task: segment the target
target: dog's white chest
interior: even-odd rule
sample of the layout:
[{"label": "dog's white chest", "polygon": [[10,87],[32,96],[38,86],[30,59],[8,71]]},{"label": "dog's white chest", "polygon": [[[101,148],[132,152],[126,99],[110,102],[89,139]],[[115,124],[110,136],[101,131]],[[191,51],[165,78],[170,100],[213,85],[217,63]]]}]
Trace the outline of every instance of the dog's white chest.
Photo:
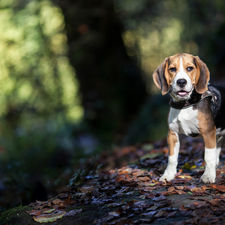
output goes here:
[{"label": "dog's white chest", "polygon": [[199,122],[197,118],[198,114],[198,110],[193,110],[193,107],[188,107],[188,108],[180,110],[172,108],[170,110],[168,120],[169,128],[175,132],[177,133],[181,133],[187,135],[194,134],[198,134],[199,132]]}]

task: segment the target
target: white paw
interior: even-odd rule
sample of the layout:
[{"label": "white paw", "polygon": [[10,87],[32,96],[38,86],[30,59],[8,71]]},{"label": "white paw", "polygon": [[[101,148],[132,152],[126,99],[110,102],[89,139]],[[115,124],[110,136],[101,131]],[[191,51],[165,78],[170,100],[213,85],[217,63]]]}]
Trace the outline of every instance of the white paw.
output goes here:
[{"label": "white paw", "polygon": [[215,183],[215,181],[216,175],[207,173],[205,173],[201,176],[200,180],[204,182],[205,183]]},{"label": "white paw", "polygon": [[177,173],[164,173],[163,176],[158,180],[161,181],[166,181],[164,180],[170,181],[174,179],[176,174]]}]

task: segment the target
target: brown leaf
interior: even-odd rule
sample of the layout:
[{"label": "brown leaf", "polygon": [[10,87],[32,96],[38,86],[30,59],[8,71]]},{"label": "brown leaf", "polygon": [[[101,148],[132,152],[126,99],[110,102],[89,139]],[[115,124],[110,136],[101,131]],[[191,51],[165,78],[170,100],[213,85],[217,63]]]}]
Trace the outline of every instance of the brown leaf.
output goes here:
[{"label": "brown leaf", "polygon": [[164,191],[160,193],[161,195],[166,196],[176,193],[174,192],[176,191],[172,192]]},{"label": "brown leaf", "polygon": [[149,177],[138,177],[139,180],[145,182],[150,181]]},{"label": "brown leaf", "polygon": [[30,215],[38,216],[41,215],[41,214],[43,210],[33,210],[29,211],[25,211]]},{"label": "brown leaf", "polygon": [[179,190],[183,190],[184,188],[184,186],[175,186],[175,188]]},{"label": "brown leaf", "polygon": [[180,195],[185,194],[186,194],[184,191],[180,190],[175,190],[176,193]]},{"label": "brown leaf", "polygon": [[70,200],[71,202],[71,197],[70,196],[66,199],[65,200],[65,204],[69,204]]},{"label": "brown leaf", "polygon": [[210,204],[215,207],[217,207],[221,205],[220,202],[220,200],[219,199],[215,199],[211,201]]},{"label": "brown leaf", "polygon": [[75,200],[70,200],[67,204],[73,205],[77,202]]},{"label": "brown leaf", "polygon": [[147,197],[145,198],[151,199],[155,197],[156,196],[152,193],[144,195]]},{"label": "brown leaf", "polygon": [[216,189],[221,192],[225,192],[225,185],[213,185],[213,188]]},{"label": "brown leaf", "polygon": [[207,205],[206,201],[203,201],[199,202],[193,202],[193,203],[188,205],[187,207],[192,208],[190,209],[205,207]]},{"label": "brown leaf", "polygon": [[67,205],[66,206],[65,202],[60,202],[58,206],[60,208],[65,208]]},{"label": "brown leaf", "polygon": [[63,203],[65,202],[59,199],[55,199],[51,202],[55,205],[60,205],[58,204]]},{"label": "brown leaf", "polygon": [[186,207],[183,206],[185,205],[180,205],[179,210],[182,211],[187,211]]},{"label": "brown leaf", "polygon": [[39,209],[43,209],[45,207],[41,205],[38,205],[34,207],[35,210]]},{"label": "brown leaf", "polygon": [[210,187],[205,186],[201,186],[201,187],[204,191],[208,189],[210,189]]},{"label": "brown leaf", "polygon": [[197,186],[195,185],[191,185],[189,186],[184,186],[184,191],[190,191]]},{"label": "brown leaf", "polygon": [[147,192],[151,192],[157,187],[146,187],[142,188],[143,191]]},{"label": "brown leaf", "polygon": [[170,187],[169,189],[168,187],[168,192],[172,192],[175,191],[175,187]]},{"label": "brown leaf", "polygon": [[175,184],[184,184],[188,182],[188,179],[180,178],[178,178],[180,177],[176,178],[170,182],[174,185]]},{"label": "brown leaf", "polygon": [[200,193],[205,191],[200,187],[194,187],[190,189],[192,192],[197,192]]}]

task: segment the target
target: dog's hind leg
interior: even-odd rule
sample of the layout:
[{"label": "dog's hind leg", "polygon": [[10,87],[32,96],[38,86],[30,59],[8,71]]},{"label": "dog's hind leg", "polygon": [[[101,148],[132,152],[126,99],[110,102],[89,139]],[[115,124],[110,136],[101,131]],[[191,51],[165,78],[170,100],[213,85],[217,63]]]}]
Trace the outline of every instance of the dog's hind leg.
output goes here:
[{"label": "dog's hind leg", "polygon": [[216,178],[216,171],[217,155],[216,136],[216,127],[210,131],[204,132],[202,134],[205,145],[205,151],[204,158],[206,163],[205,167],[205,171],[201,177],[200,179],[205,183],[214,183]]},{"label": "dog's hind leg", "polygon": [[216,137],[217,145],[217,159],[216,164],[218,167],[220,160],[219,159],[222,146],[223,142],[223,136],[218,136]]}]

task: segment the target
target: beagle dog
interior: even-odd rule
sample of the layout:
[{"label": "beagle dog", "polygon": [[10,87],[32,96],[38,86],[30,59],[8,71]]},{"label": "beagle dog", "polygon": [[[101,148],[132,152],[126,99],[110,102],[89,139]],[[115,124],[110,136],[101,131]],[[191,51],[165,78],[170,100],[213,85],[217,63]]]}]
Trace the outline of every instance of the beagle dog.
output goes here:
[{"label": "beagle dog", "polygon": [[216,167],[219,163],[219,159],[222,143],[222,135],[225,134],[225,88],[223,87],[208,85],[210,77],[210,72],[206,65],[199,57],[184,53],[171,56],[163,61],[153,73],[153,80],[155,84],[161,91],[163,96],[164,95],[169,92],[171,98],[170,103],[170,108],[168,118],[168,123],[169,129],[167,139],[169,148],[168,165],[159,181],[168,181],[173,180],[177,172],[178,156],[180,144],[179,141],[179,134],[184,134],[193,137],[202,137],[204,141],[205,147],[204,159],[206,164],[204,173],[201,177],[201,180],[205,183],[214,183],[216,178]]}]

